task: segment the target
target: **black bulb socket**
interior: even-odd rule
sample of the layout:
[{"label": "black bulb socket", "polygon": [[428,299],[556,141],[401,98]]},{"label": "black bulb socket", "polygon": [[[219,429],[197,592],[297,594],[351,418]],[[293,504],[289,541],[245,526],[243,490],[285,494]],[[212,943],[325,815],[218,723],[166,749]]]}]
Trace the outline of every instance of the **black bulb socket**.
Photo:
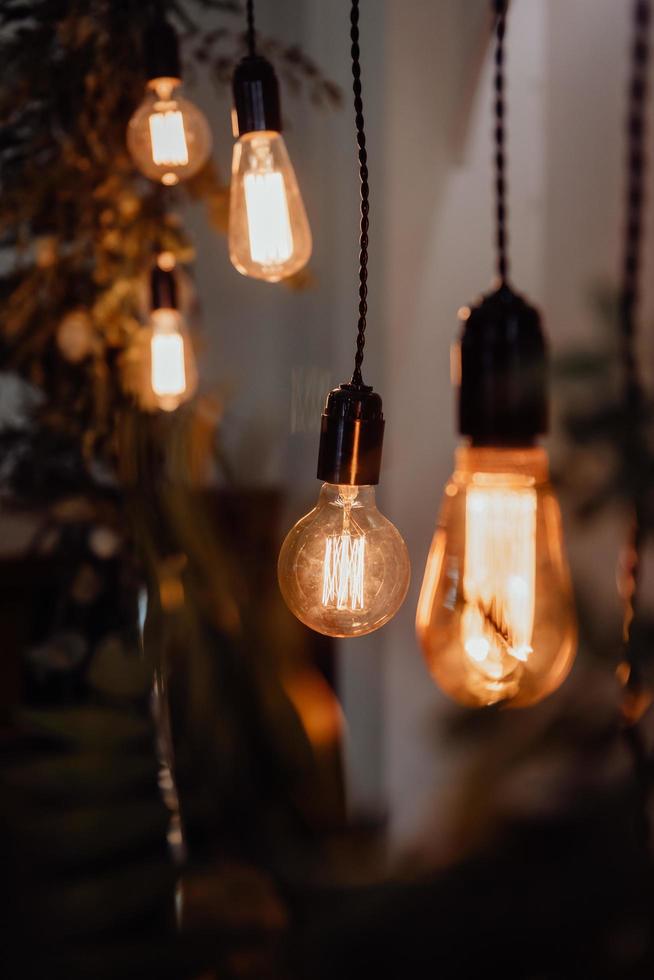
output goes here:
[{"label": "black bulb socket", "polygon": [[160,78],[169,78],[181,80],[181,66],[177,34],[172,25],[161,17],[152,22],[146,31],[144,39],[144,53],[146,77],[148,81]]},{"label": "black bulb socket", "polygon": [[233,99],[232,122],[234,139],[251,132],[264,131],[282,132],[282,124],[278,81],[273,67],[267,59],[257,55],[249,55],[242,59],[235,69],[232,81]]},{"label": "black bulb socket", "polygon": [[462,331],[455,360],[454,381],[458,386],[459,431],[478,446],[524,446],[533,444],[537,438],[548,431],[548,359],[547,346],[539,312],[504,283],[495,291],[486,295],[462,316]]},{"label": "black bulb socket", "polygon": [[383,442],[384,422],[381,398],[370,386],[354,385],[350,383],[341,385],[329,392],[321,419],[321,430],[317,474],[318,479],[328,483],[354,486],[375,485],[379,483]]},{"label": "black bulb socket", "polygon": [[152,268],[151,277],[151,310],[164,309],[178,309],[177,289],[177,285],[174,273],[170,270],[165,270],[156,265]]}]

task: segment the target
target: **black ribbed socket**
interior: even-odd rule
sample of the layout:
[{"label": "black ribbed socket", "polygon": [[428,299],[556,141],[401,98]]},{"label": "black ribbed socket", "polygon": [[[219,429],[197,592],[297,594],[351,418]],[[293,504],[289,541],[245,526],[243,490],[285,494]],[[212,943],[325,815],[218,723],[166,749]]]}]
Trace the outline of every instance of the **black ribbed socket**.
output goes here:
[{"label": "black ribbed socket", "polygon": [[154,21],[147,30],[144,39],[144,53],[146,77],[148,81],[159,78],[166,78],[181,79],[181,68],[177,35],[174,28],[162,18]]},{"label": "black ribbed socket", "polygon": [[464,320],[459,347],[459,432],[471,438],[472,445],[501,446],[529,445],[548,430],[547,349],[539,312],[503,283],[498,290],[483,297]]},{"label": "black ribbed socket", "polygon": [[321,431],[317,475],[318,479],[328,483],[354,486],[375,485],[379,483],[383,442],[384,424],[381,399],[370,386],[343,384],[329,392],[321,421]]},{"label": "black ribbed socket", "polygon": [[257,55],[244,57],[235,68],[232,82],[233,98],[232,124],[234,137],[238,138],[249,132],[264,131],[281,132],[282,128],[278,80],[272,65],[264,58]]},{"label": "black ribbed socket", "polygon": [[163,270],[156,264],[151,271],[151,309],[177,309],[177,286],[175,277],[173,272],[169,270]]}]

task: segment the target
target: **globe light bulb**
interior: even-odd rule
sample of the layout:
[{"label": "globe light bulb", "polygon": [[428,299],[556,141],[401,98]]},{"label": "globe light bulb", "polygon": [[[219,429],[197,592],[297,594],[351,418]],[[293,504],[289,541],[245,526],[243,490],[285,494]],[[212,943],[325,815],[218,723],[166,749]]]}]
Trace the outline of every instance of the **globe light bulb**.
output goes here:
[{"label": "globe light bulb", "polygon": [[276,282],[295,273],[308,262],[312,247],[311,232],[293,168],[281,133],[269,131],[245,133],[235,144],[233,154],[229,222],[229,252],[232,263],[241,274],[271,282]]},{"label": "globe light bulb", "polygon": [[560,511],[549,481],[546,451],[540,447],[514,448],[465,447],[457,451],[455,472],[446,488],[440,519],[429,553],[417,613],[417,634],[432,675],[440,687],[456,701],[473,707],[502,702],[515,707],[535,704],[559,687],[569,672],[576,653],[576,625],[570,577],[564,553]]},{"label": "globe light bulb", "polygon": [[176,309],[161,308],[153,311],[151,315],[150,364],[150,380],[152,390],[157,406],[164,411],[172,411],[193,395],[195,388],[195,364],[189,362],[193,357],[191,346],[186,331],[183,319]]},{"label": "globe light bulb", "polygon": [[171,77],[160,77],[147,81],[146,96],[129,121],[127,132],[127,146],[135,163],[144,176],[170,187],[196,174],[206,162],[211,152],[212,139],[210,127],[203,113],[190,101],[179,94],[180,79]]},{"label": "globe light bulb", "polygon": [[324,483],[316,507],[293,527],[283,543],[278,562],[279,585],[286,603],[297,618],[317,632],[336,637],[352,637],[367,634],[381,627],[397,612],[407,593],[410,577],[410,563],[406,546],[397,529],[376,508],[374,486],[355,486]]}]

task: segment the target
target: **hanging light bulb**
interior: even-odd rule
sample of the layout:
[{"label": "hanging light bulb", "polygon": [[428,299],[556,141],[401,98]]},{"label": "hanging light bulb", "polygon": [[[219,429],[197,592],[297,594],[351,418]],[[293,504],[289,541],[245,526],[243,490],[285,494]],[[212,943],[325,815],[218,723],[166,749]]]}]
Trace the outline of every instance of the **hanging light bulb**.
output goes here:
[{"label": "hanging light bulb", "polygon": [[455,473],[446,487],[439,523],[428,558],[417,614],[417,631],[430,671],[441,688],[458,702],[476,707],[502,701],[516,707],[534,704],[556,689],[567,676],[575,656],[576,630],[570,579],[564,554],[559,507],[548,481],[547,455],[541,447],[513,449],[461,447],[457,452]]},{"label": "hanging light bulb", "polygon": [[285,539],[279,556],[278,573],[280,588],[287,604],[296,617],[317,632],[338,637],[360,636],[378,629],[396,613],[405,598],[410,578],[410,564],[406,545],[394,525],[383,516],[376,507],[374,485],[378,482],[384,421],[381,408],[381,399],[368,387],[358,388],[350,383],[330,392],[322,422],[318,477],[324,481],[316,507],[293,527]]},{"label": "hanging light bulb", "polygon": [[376,509],[374,486],[379,483],[384,427],[381,397],[362,381],[367,309],[369,194],[366,142],[362,106],[359,55],[359,0],[351,0],[351,46],[354,100],[361,190],[359,256],[359,310],[355,364],[351,381],[329,392],[322,417],[317,477],[324,482],[316,507],[293,527],[283,543],[278,562],[279,587],[291,611],[308,626],[320,633],[340,637],[360,636],[380,628],[398,611],[407,593],[410,577],[410,564],[407,548],[398,530]]},{"label": "hanging light bulb", "polygon": [[534,704],[556,689],[568,674],[576,653],[576,627],[570,578],[564,552],[559,507],[548,480],[548,462],[545,450],[535,444],[536,436],[547,429],[547,402],[545,372],[545,344],[538,313],[504,284],[473,310],[463,309],[464,329],[456,363],[459,388],[460,431],[472,441],[457,451],[455,472],[446,488],[440,519],[429,554],[417,612],[417,633],[430,670],[440,687],[458,702],[475,707],[503,701],[514,707]]},{"label": "hanging light bulb", "polygon": [[479,706],[502,702],[515,707],[535,704],[560,686],[570,670],[576,651],[576,626],[570,579],[564,553],[559,508],[548,481],[547,453],[536,445],[537,437],[547,431],[547,348],[538,312],[512,290],[508,283],[504,77],[503,71],[507,0],[491,0],[496,38],[494,88],[497,264],[500,286],[473,308],[459,311],[464,326],[453,364],[454,383],[458,388],[459,430],[470,441],[457,452],[455,473],[446,488],[441,516],[428,558],[417,611],[416,630],[432,676],[445,692],[464,705]]},{"label": "hanging light bulb", "polygon": [[277,282],[292,275],[307,264],[311,254],[312,238],[303,202],[282,135],[278,83],[270,62],[254,54],[253,44],[252,53],[241,61],[235,70],[233,82],[234,107],[232,115],[234,135],[237,139],[233,153],[229,221],[229,250],[231,262],[241,274],[271,282]]},{"label": "hanging light bulb", "polygon": [[134,162],[144,175],[167,186],[172,186],[198,172],[208,159],[211,151],[212,139],[210,127],[203,113],[190,101],[180,95],[181,77],[177,38],[171,25],[164,21],[158,21],[146,34],[145,49],[147,64],[146,96],[129,121],[127,132],[127,145]]},{"label": "hanging light bulb", "polygon": [[311,233],[295,176],[282,135],[274,132],[247,133],[238,140],[234,148],[230,202],[229,235],[230,259],[237,270],[243,274],[275,283],[293,274],[306,265],[311,254]]},{"label": "hanging light bulb", "polygon": [[197,372],[194,353],[184,317],[178,308],[176,279],[173,272],[174,264],[170,264],[170,253],[162,253],[152,271],[151,278],[152,309],[148,326],[144,332],[144,339],[149,338],[148,349],[140,356],[141,344],[135,350],[135,377],[133,383],[139,402],[144,409],[157,409],[168,412],[173,411],[193,396],[197,387]]},{"label": "hanging light bulb", "polygon": [[162,308],[154,310],[151,315],[152,336],[150,341],[151,357],[151,386],[159,407],[165,411],[172,411],[190,397],[186,366],[187,358],[184,323],[178,310]]}]

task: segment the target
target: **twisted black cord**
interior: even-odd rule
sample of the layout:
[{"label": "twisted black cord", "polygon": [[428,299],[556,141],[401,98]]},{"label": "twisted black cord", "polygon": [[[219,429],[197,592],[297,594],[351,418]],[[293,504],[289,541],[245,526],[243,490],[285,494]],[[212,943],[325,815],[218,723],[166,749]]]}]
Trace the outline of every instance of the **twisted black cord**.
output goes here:
[{"label": "twisted black cord", "polygon": [[621,303],[621,346],[624,376],[625,403],[631,408],[639,407],[642,400],[642,385],[639,377],[635,344],[636,327],[635,323],[639,294],[639,282],[645,167],[647,77],[649,53],[648,31],[650,20],[650,0],[634,0],[634,31],[631,52],[631,74],[629,86],[629,102],[627,124],[627,160],[626,229],[622,276]]},{"label": "twisted black cord", "polygon": [[497,271],[502,285],[506,282],[508,277],[506,179],[505,125],[504,41],[506,26],[506,12],[507,0],[492,0],[495,17],[495,35],[496,39],[494,84],[495,98],[494,106],[495,122],[494,138],[495,148],[496,231],[497,261]]},{"label": "twisted black cord", "polygon": [[351,51],[355,118],[357,138],[360,182],[361,186],[359,257],[359,314],[354,372],[351,381],[353,385],[362,386],[363,382],[361,370],[364,354],[367,306],[367,283],[369,212],[369,193],[367,156],[362,97],[359,39],[359,0],[351,0]]},{"label": "twisted black cord", "polygon": [[642,434],[642,411],[644,392],[638,368],[636,337],[644,199],[646,127],[647,79],[649,51],[650,0],[633,0],[633,37],[631,49],[631,73],[628,93],[626,219],[620,302],[620,337],[626,436],[625,453],[630,470],[636,475],[632,504],[632,518],[624,560],[622,592],[625,603],[621,662],[618,675],[623,684],[622,716],[626,741],[632,756],[636,776],[641,834],[647,847],[650,837],[648,813],[649,779],[647,751],[644,739],[637,723],[649,704],[649,698],[636,663],[632,646],[632,628],[638,608],[642,553],[646,537],[646,487],[641,472],[646,449]]},{"label": "twisted black cord", "polygon": [[247,0],[246,5],[247,30],[246,37],[249,56],[253,57],[256,52],[256,40],[254,18],[254,0]]}]

